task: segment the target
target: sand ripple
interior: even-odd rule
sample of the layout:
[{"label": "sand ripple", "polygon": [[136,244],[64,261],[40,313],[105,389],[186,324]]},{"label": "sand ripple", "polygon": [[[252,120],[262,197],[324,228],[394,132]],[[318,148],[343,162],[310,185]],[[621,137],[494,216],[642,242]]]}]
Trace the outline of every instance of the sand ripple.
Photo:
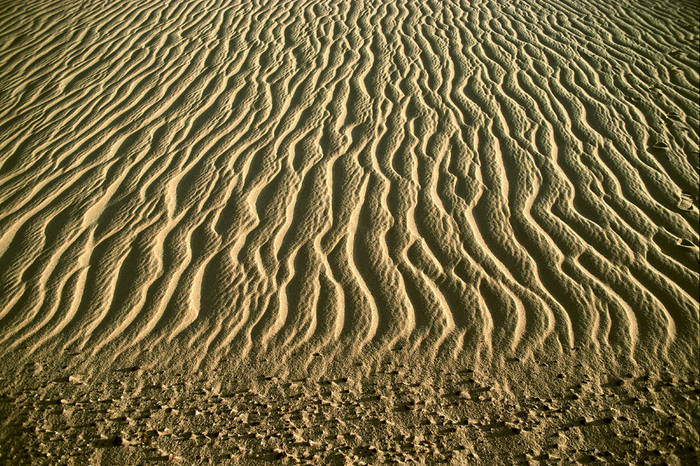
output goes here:
[{"label": "sand ripple", "polygon": [[302,367],[324,367],[337,361],[381,359],[389,350],[430,359],[499,360],[571,353],[573,347],[586,350],[590,360],[629,365],[670,363],[692,366],[698,357],[698,126],[698,27],[693,2],[513,1],[312,1],[72,2],[41,0],[0,5],[0,349],[11,357],[69,351],[110,359],[148,354],[166,363],[196,366],[266,360],[279,367],[293,359]]}]

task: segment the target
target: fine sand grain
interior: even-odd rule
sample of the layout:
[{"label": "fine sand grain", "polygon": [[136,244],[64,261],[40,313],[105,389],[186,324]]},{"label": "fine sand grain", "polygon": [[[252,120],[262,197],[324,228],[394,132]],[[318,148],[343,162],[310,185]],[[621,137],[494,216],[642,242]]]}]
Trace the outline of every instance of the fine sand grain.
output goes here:
[{"label": "fine sand grain", "polygon": [[243,464],[270,461],[344,464],[397,462],[486,464],[534,461],[697,464],[700,426],[699,340],[700,5],[698,1],[604,0],[169,0],[7,0],[0,2],[0,464],[128,464],[155,461]]}]

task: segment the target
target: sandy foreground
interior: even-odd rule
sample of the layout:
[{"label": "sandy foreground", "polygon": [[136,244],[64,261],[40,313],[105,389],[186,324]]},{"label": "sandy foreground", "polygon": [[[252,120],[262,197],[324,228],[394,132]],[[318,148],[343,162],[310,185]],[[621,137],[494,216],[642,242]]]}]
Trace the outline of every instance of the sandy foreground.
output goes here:
[{"label": "sandy foreground", "polygon": [[474,0],[104,1],[0,1],[0,464],[138,464],[154,462],[244,464],[273,461],[314,464],[445,463],[459,464],[562,463],[697,464],[700,445],[699,370],[699,3],[695,1]]}]

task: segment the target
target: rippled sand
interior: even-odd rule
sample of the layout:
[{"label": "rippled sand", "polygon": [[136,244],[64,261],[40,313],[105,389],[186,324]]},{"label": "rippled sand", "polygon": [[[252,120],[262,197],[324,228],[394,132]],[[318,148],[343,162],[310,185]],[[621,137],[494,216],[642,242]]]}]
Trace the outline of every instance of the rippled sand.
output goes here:
[{"label": "rippled sand", "polygon": [[697,1],[360,1],[9,1],[0,4],[0,384],[0,460],[78,463],[162,460],[254,462],[260,460],[379,462],[622,461],[697,462],[699,326],[699,33]]}]

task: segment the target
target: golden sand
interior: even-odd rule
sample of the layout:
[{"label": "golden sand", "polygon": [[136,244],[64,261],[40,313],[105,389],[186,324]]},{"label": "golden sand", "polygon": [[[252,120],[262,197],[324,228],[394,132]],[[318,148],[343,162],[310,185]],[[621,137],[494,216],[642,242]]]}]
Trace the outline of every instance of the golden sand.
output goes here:
[{"label": "golden sand", "polygon": [[699,270],[699,7],[698,1],[526,0],[137,1],[7,0],[0,3],[0,464],[141,464],[153,461],[244,464],[269,461],[312,464],[585,462],[696,464],[698,460]]}]

